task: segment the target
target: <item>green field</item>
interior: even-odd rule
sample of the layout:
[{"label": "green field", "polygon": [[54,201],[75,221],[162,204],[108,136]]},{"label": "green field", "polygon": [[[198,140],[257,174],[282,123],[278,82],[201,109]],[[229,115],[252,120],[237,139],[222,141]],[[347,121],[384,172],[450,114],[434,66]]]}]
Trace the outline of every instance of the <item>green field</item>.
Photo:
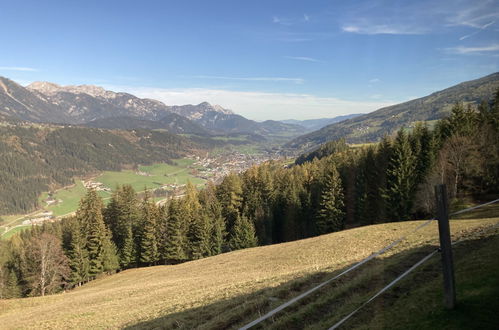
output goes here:
[{"label": "green field", "polygon": [[[161,187],[167,184],[174,184],[181,185],[185,184],[189,181],[196,185],[204,184],[205,180],[195,177],[190,173],[192,169],[197,169],[194,165],[195,160],[189,159],[179,159],[174,161],[174,165],[161,163],[147,166],[139,166],[138,171],[131,170],[117,171],[105,171],[97,177],[92,180],[93,181],[102,183],[107,187],[113,190],[118,185],[129,184],[138,192],[144,191],[145,188],[153,190]],[[47,210],[53,212],[54,216],[62,216],[74,212],[78,207],[80,199],[85,195],[86,191],[81,180],[76,180],[75,185],[58,190],[53,194],[53,198],[60,202],[48,206],[43,202],[48,196],[47,192],[41,195],[40,200],[41,205]],[[99,190],[98,195],[103,198],[105,203],[111,196],[110,192]],[[137,173],[142,172],[142,174]]]},{"label": "green field", "polygon": [[5,234],[2,230],[4,229],[0,229],[1,234],[2,232],[2,234],[0,239],[4,240],[8,239],[14,235],[15,234],[25,229],[27,229],[31,228],[32,225],[19,225],[21,226],[16,226],[16,227],[9,230]]},{"label": "green field", "polygon": [[195,185],[202,184],[206,181],[195,177],[189,173],[192,170],[187,166],[191,166],[193,162],[192,160],[179,160],[175,163],[179,165],[160,164],[156,164],[149,166],[139,166],[139,171],[148,174],[143,176],[136,171],[128,170],[118,172],[116,171],[106,171],[96,178],[95,181],[103,183],[107,187],[114,189],[117,184],[129,184],[137,191],[143,191],[145,188],[150,189],[155,189],[167,184],[175,184],[180,185],[185,184],[189,181]]},{"label": "green field", "polygon": [[61,189],[57,191],[53,194],[53,198],[62,202],[45,207],[45,210],[52,211],[55,216],[59,216],[71,213],[75,211],[78,207],[80,199],[85,195],[86,191],[81,181],[77,180],[74,186]]}]

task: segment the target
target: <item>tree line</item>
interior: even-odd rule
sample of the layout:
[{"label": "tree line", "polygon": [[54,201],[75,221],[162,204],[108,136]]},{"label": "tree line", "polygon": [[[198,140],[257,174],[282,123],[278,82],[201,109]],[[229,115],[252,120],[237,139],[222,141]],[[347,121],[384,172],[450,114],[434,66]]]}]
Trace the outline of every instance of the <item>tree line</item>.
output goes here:
[{"label": "tree line", "polygon": [[[218,186],[210,184],[200,192],[189,183],[183,196],[171,199],[166,205],[157,206],[147,192],[141,200],[129,185],[117,187],[106,207],[95,191],[90,190],[82,201],[76,215],[58,222],[37,227],[15,236],[0,249],[0,295],[5,298],[18,296],[43,295],[83,284],[103,274],[129,268],[162,264],[172,264],[197,259],[243,248],[294,240],[336,231],[355,226],[394,221],[432,217],[434,208],[433,185],[446,182],[454,207],[470,196],[499,193],[499,91],[494,102],[481,104],[476,108],[469,105],[455,104],[448,118],[436,122],[433,127],[420,123],[409,129],[400,129],[394,137],[385,137],[377,144],[358,147],[349,146],[342,140],[330,142],[311,154],[300,157],[295,164],[287,165],[278,161],[271,161],[251,168],[240,174],[228,174]],[[42,267],[41,259],[49,262]]]}]

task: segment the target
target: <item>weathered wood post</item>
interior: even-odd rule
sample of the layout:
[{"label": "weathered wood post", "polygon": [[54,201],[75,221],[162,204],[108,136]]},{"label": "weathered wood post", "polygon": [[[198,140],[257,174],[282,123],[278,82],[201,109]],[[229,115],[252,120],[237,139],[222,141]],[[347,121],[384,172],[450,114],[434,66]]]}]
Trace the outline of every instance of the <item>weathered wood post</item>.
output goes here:
[{"label": "weathered wood post", "polygon": [[438,226],[439,230],[440,246],[442,259],[444,286],[444,304],[447,309],[453,309],[455,306],[456,299],[453,261],[449,222],[448,203],[447,192],[446,185],[443,184],[435,186],[435,191],[437,211]]}]

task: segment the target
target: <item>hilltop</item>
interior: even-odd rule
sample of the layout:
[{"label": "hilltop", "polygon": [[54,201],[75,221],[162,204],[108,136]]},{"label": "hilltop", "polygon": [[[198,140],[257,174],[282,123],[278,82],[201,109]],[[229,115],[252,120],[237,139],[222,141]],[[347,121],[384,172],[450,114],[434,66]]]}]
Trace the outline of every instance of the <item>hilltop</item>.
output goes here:
[{"label": "hilltop", "polygon": [[[368,226],[292,242],[241,250],[177,265],[161,266],[126,270],[115,275],[104,277],[69,292],[50,296],[0,301],[0,322],[5,329],[16,328],[100,328],[132,327],[145,328],[160,327],[164,328],[181,327],[190,329],[200,327],[214,329],[238,327],[277,306],[393,241],[422,223],[413,221]],[[380,274],[383,282],[392,279],[421,257],[421,252],[428,251],[438,242],[437,225],[433,223],[414,234],[396,248],[379,259],[367,264],[353,276],[325,288],[329,297],[330,291],[350,302],[341,308],[335,307],[335,317],[330,316],[331,310],[328,306],[326,314],[314,308],[321,315],[309,314],[313,311],[300,303],[292,309],[296,317],[282,313],[275,317],[275,327],[286,326],[306,321],[309,326],[328,319],[329,324],[352,308],[351,304],[379,289],[381,282],[369,288],[361,287],[353,290],[362,295],[352,295],[351,287]],[[454,237],[467,235],[481,227],[499,223],[499,218],[492,219],[452,221],[451,227]],[[456,262],[458,271],[462,261],[458,258]],[[345,296],[342,287],[350,293]],[[317,303],[317,297],[311,301]]]}]

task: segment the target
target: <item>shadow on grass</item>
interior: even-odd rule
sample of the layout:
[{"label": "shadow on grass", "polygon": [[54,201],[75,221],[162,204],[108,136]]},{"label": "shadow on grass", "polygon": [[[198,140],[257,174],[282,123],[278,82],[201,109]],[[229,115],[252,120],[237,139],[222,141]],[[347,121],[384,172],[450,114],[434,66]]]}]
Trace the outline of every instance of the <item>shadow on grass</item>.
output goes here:
[{"label": "shadow on grass", "polygon": [[[455,311],[443,311],[442,306],[440,257],[437,255],[369,305],[345,324],[345,328],[394,328],[419,327],[413,323],[423,322],[429,328],[440,322],[445,328],[445,320],[458,314],[462,324],[469,325],[461,329],[469,328],[471,320],[486,329],[492,315],[496,315],[499,310],[499,299],[495,304],[491,302],[492,297],[497,298],[499,283],[499,267],[491,270],[490,276],[496,280],[475,282],[467,274],[461,282],[464,290],[470,289],[473,293],[460,303]],[[382,259],[375,259],[322,288],[278,313],[271,318],[254,327],[256,329],[321,329],[328,328],[356,308],[391,281],[434,249],[436,246],[425,246],[404,251]],[[276,287],[263,289],[253,293],[215,302],[211,304],[128,326],[127,329],[236,329],[248,323],[285,302],[339,273],[344,269],[330,272],[318,272],[283,284]],[[459,267],[464,268],[466,275],[470,270],[467,260],[470,249],[477,251],[484,247],[499,257],[499,236],[468,241],[454,248],[456,258],[457,280],[460,286]],[[411,311],[410,317],[403,315],[407,310]],[[496,290],[488,287],[497,284]],[[428,324],[427,319],[434,320]]]}]

